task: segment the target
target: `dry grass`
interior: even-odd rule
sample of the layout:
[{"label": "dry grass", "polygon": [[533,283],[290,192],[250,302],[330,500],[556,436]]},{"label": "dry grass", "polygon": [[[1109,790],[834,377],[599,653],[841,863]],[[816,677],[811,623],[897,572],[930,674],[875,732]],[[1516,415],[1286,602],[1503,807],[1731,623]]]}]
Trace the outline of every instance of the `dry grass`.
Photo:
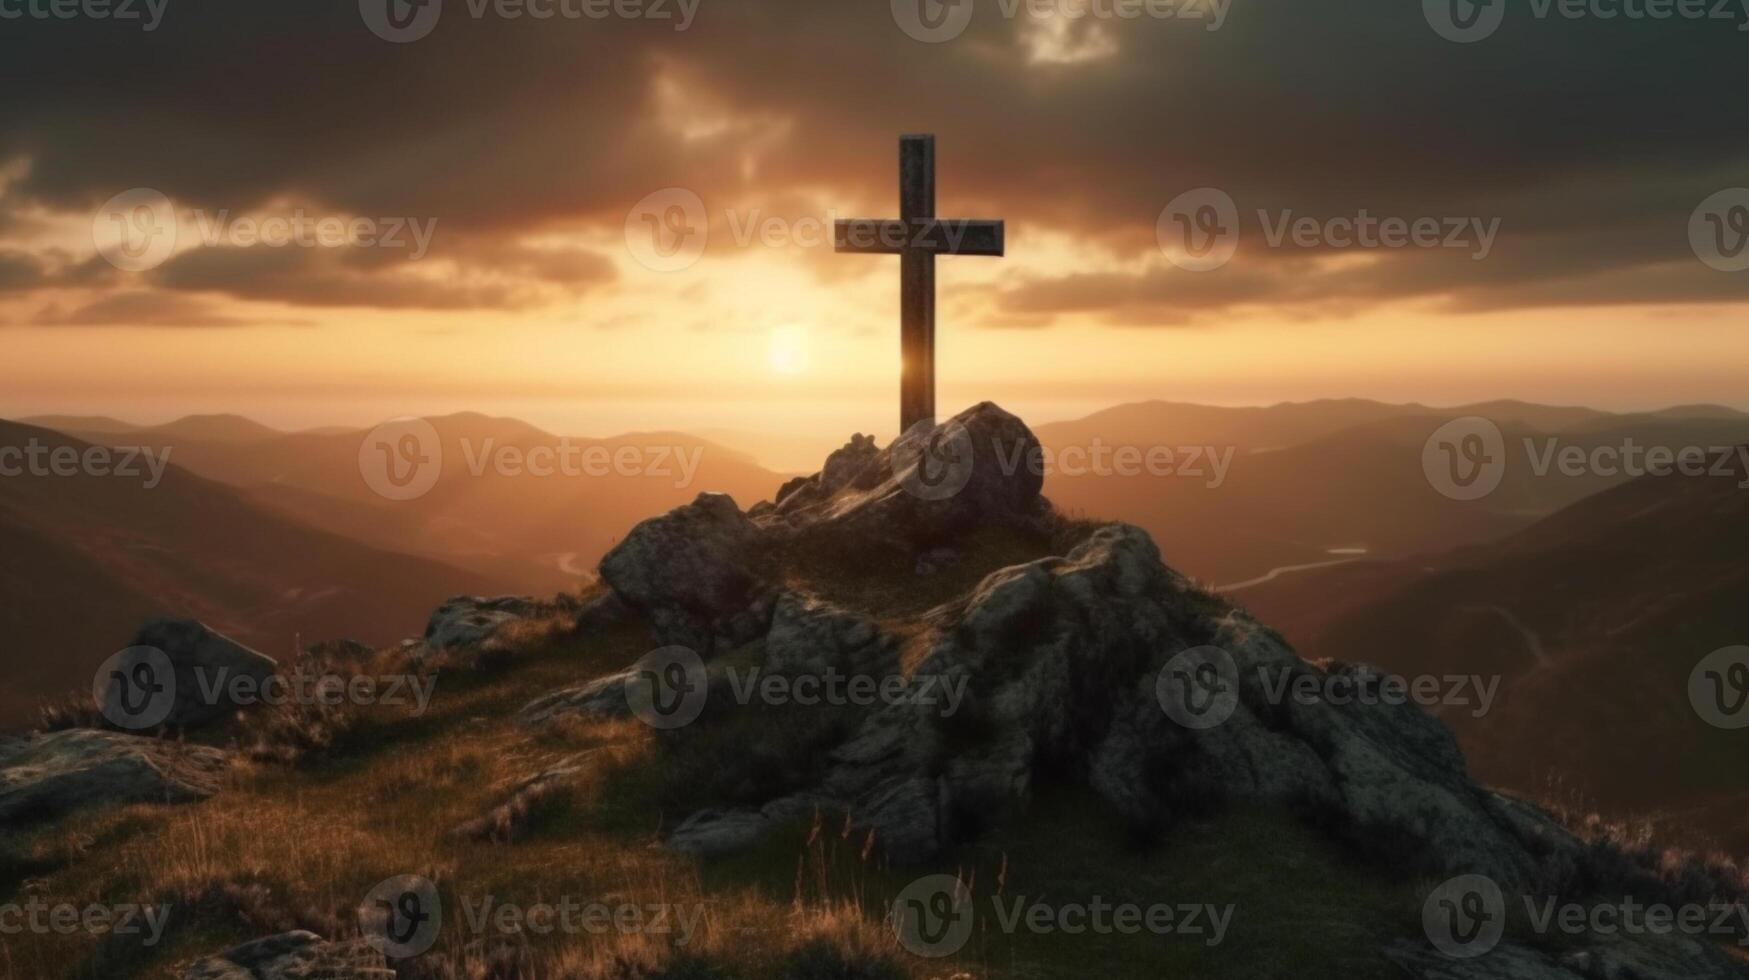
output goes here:
[{"label": "dry grass", "polygon": [[[516,709],[539,694],[621,667],[645,651],[641,629],[630,627],[586,644],[551,622],[523,626],[505,640],[516,653],[486,672],[448,664],[429,714],[379,706],[320,713],[264,713],[208,736],[249,748],[215,799],[185,807],[132,806],[87,813],[29,829],[0,852],[0,901],[24,901],[33,896],[53,904],[150,903],[173,906],[165,939],[156,947],[89,934],[0,936],[0,980],[172,978],[196,958],[260,936],[302,927],[336,940],[357,934],[354,910],[371,887],[392,875],[419,874],[434,880],[446,900],[444,937],[430,954],[400,965],[401,977],[489,978],[713,976],[720,961],[777,970],[796,936],[844,935],[858,951],[877,948],[835,908],[820,915],[747,889],[723,896],[703,892],[693,862],[652,847],[663,819],[640,793],[660,776],[653,733],[637,722],[574,720],[530,731],[515,722]],[[466,913],[486,896],[501,902],[556,902],[561,896],[620,905],[677,905],[705,909],[704,928],[687,948],[651,935],[475,936]],[[522,813],[515,845],[456,837],[451,829],[493,814],[522,780],[568,759],[579,771],[565,783],[562,804]],[[311,737],[319,725],[332,737]]]}]

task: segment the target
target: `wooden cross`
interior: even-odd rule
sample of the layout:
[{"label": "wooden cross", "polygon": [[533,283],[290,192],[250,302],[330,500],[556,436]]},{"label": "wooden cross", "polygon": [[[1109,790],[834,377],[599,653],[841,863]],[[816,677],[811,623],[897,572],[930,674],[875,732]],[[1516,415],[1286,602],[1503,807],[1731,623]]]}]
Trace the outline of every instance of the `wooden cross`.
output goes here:
[{"label": "wooden cross", "polygon": [[950,254],[1002,257],[1005,250],[1005,227],[1002,221],[936,218],[935,213],[935,156],[933,135],[904,135],[900,140],[901,217],[897,219],[846,219],[835,222],[835,251],[862,254],[898,254],[901,258],[901,365],[901,434],[919,423],[935,419],[934,361],[935,333],[935,257]]}]

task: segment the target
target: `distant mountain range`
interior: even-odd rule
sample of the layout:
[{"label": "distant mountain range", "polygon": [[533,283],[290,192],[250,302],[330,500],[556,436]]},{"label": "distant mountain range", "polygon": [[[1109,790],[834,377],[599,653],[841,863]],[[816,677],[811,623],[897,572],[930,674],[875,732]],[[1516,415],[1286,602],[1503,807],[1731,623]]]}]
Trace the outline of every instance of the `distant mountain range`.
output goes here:
[{"label": "distant mountain range", "polygon": [[[1035,430],[1051,455],[1068,466],[1092,446],[1171,450],[1181,462],[1196,451],[1196,471],[1167,477],[1056,473],[1047,476],[1045,493],[1065,511],[1134,522],[1152,532],[1171,564],[1217,587],[1239,584],[1284,568],[1325,563],[1355,556],[1404,557],[1498,539],[1587,496],[1629,480],[1629,475],[1540,476],[1524,463],[1524,440],[1543,447],[1549,439],[1586,451],[1632,439],[1640,446],[1735,445],[1749,441],[1749,415],[1716,406],[1694,406],[1653,413],[1617,415],[1586,409],[1501,401],[1445,409],[1351,400],[1246,408],[1224,408],[1157,402],[1118,407],[1080,420],[1040,426]],[[1465,417],[1487,418],[1500,428],[1511,459],[1499,488],[1483,500],[1465,501],[1442,496],[1423,471],[1423,449],[1442,424]],[[1209,460],[1223,455],[1230,459],[1222,475]]]},{"label": "distant mountain range", "polygon": [[381,548],[432,558],[477,571],[507,591],[550,592],[575,586],[615,540],[639,520],[691,500],[702,489],[726,491],[745,506],[772,495],[785,477],[764,469],[747,456],[693,436],[658,432],[589,439],[559,437],[517,420],[462,413],[428,420],[441,448],[441,473],[429,492],[413,500],[390,500],[373,491],[360,468],[384,465],[377,458],[360,459],[368,431],[334,429],[285,434],[237,416],[195,416],[161,426],[137,427],[104,418],[32,419],[93,443],[143,445],[171,451],[173,464],[243,491],[252,501],[299,522]]}]

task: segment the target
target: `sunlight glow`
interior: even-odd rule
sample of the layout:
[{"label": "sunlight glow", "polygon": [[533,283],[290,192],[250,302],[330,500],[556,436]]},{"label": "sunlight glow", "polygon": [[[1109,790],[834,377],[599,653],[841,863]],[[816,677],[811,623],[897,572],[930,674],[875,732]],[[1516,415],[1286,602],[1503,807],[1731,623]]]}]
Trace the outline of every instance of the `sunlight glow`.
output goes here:
[{"label": "sunlight glow", "polygon": [[774,328],[771,333],[769,348],[769,360],[771,368],[775,373],[783,375],[797,375],[806,371],[809,340],[807,329],[799,326],[790,325]]}]

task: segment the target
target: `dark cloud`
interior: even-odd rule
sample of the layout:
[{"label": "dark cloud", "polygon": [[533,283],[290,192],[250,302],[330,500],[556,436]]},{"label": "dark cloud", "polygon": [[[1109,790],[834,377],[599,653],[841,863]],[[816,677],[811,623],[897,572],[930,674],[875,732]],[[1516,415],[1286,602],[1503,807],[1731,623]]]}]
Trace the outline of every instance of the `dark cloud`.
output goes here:
[{"label": "dark cloud", "polygon": [[359,307],[437,310],[502,309],[537,305],[544,298],[520,283],[458,281],[449,277],[434,278],[414,274],[415,263],[403,257],[397,269],[391,271],[380,265],[361,268],[350,260],[360,249],[255,246],[202,248],[180,254],[152,273],[151,283],[169,290],[221,293],[242,300],[269,301],[316,307]]},{"label": "dark cloud", "polygon": [[23,250],[0,247],[0,293],[38,288],[46,283],[47,273],[43,262],[34,254]]},{"label": "dark cloud", "polygon": [[888,4],[705,0],[689,32],[658,22],[473,19],[468,3],[452,0],[429,39],[395,46],[368,33],[353,2],[316,5],[179,0],[152,34],[114,24],[13,21],[0,41],[0,77],[24,97],[0,103],[0,158],[29,157],[35,166],[10,192],[58,209],[90,208],[122,189],[149,185],[198,206],[243,210],[288,194],[350,214],[436,218],[458,234],[433,254],[479,264],[484,282],[430,286],[369,255],[347,261],[193,253],[163,271],[163,285],[315,305],[514,308],[569,274],[566,257],[487,255],[531,229],[618,229],[632,203],[661,186],[691,187],[716,211],[816,191],[855,209],[894,207],[894,134],[927,129],[941,134],[941,204],[952,212],[1005,217],[1015,229],[1058,231],[1121,257],[1156,255],[1152,232],[1161,208],[1183,189],[1220,186],[1251,211],[1500,218],[1502,240],[1490,261],[1396,251],[1363,268],[1323,269],[1296,249],[1245,249],[1243,265],[1196,278],[1162,271],[1013,283],[996,304],[1030,326],[1069,309],[1171,321],[1236,304],[1350,305],[1403,296],[1448,297],[1456,308],[1591,302],[1677,302],[1749,298],[1744,278],[1720,276],[1695,263],[1684,232],[1693,207],[1718,189],[1749,182],[1749,64],[1736,23],[1537,18],[1515,5],[1499,34],[1478,44],[1451,44],[1428,27],[1420,4],[1403,0],[1235,0],[1222,29],[1152,19],[1097,25],[1116,53],[1070,66],[1035,62],[1026,20],[1004,21],[994,0],[978,0],[970,30],[953,43],[923,45],[897,29]]},{"label": "dark cloud", "polygon": [[241,319],[219,312],[206,303],[178,295],[144,291],[132,291],[112,294],[90,303],[70,309],[54,304],[45,307],[28,321],[28,325],[60,327],[123,326],[145,326],[191,328],[212,328],[237,327],[263,323],[259,318]]}]

